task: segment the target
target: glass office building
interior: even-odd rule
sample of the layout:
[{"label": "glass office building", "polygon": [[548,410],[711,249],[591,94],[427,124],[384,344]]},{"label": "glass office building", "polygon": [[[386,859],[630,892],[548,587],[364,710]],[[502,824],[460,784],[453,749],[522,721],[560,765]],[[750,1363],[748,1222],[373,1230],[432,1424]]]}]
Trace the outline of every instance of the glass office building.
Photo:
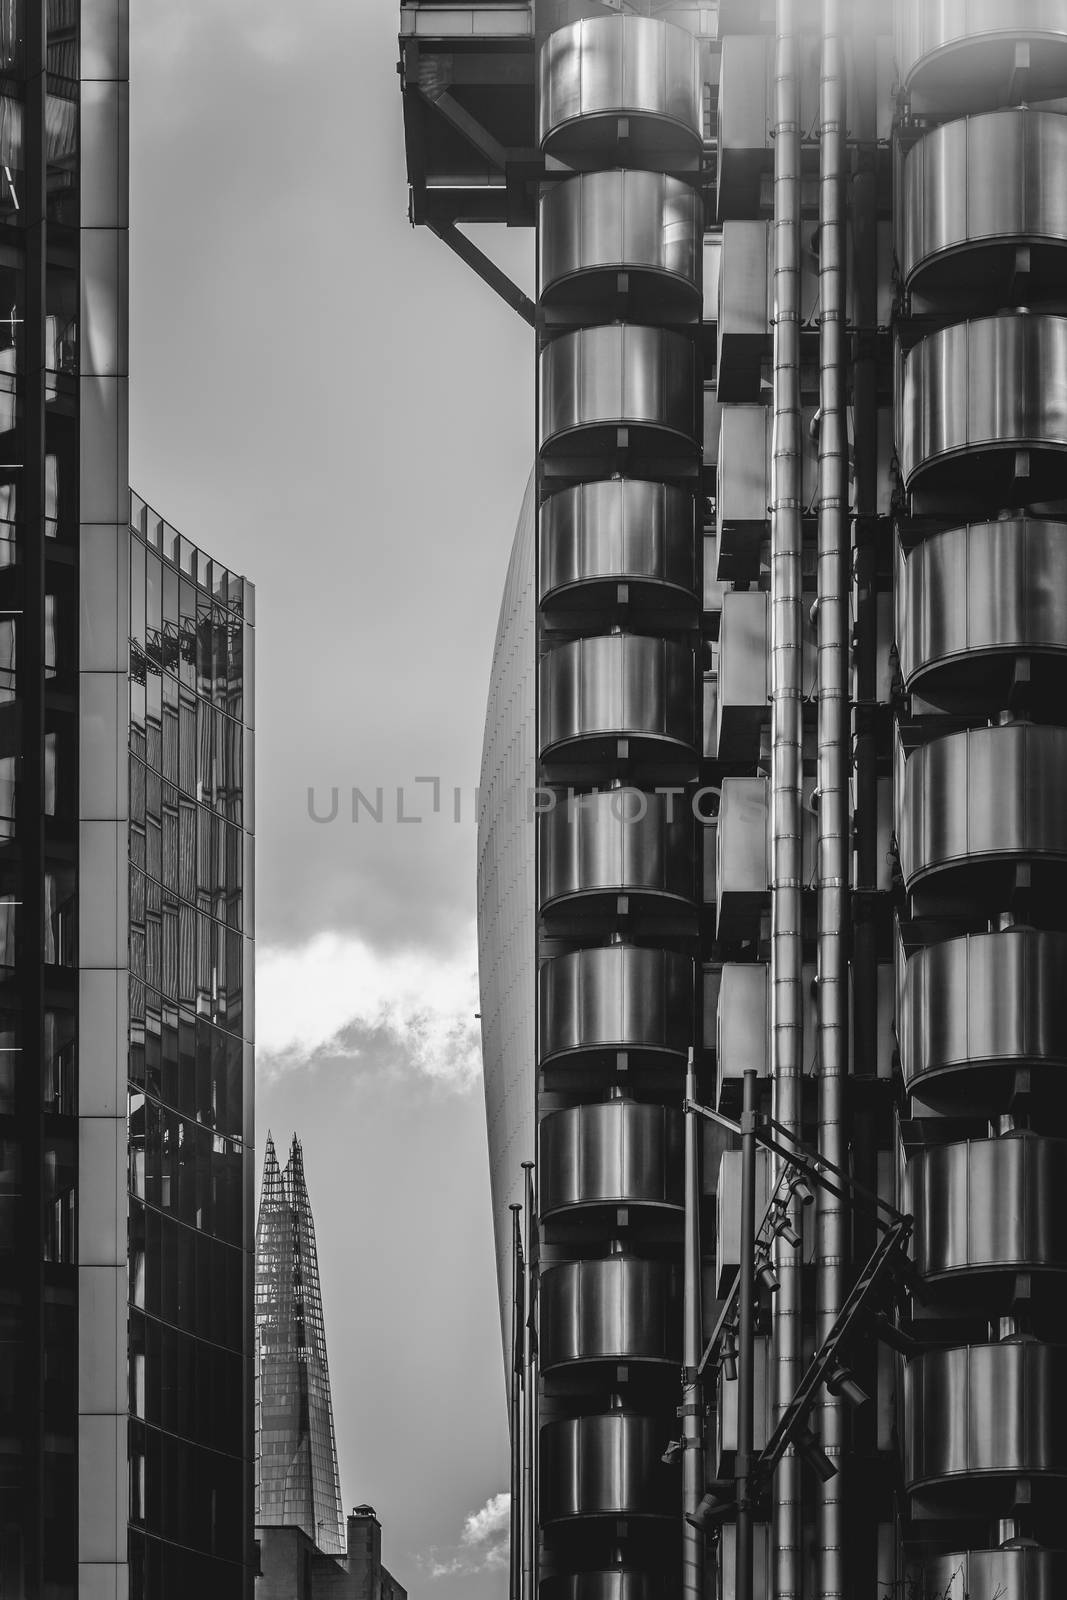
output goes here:
[{"label": "glass office building", "polygon": [[186,1594],[194,1581],[212,1595],[251,1593],[251,854],[251,588],[213,564],[135,501],[131,528],[127,449],[128,62],[126,6],[115,0],[0,0],[0,1489],[0,1593],[35,1600]]},{"label": "glass office building", "polygon": [[251,585],[204,555],[134,496],[131,508],[130,580],[129,885],[130,1594],[183,1596],[195,1585],[236,1596],[245,1592],[252,1525],[251,1209],[253,1128],[252,991]]},{"label": "glass office building", "polygon": [[342,1509],[315,1232],[304,1173],[302,1147],[294,1134],[285,1169],[279,1167],[272,1138],[268,1132],[256,1242],[255,1285],[258,1377],[259,1474],[256,1528],[261,1537],[276,1529],[298,1529],[321,1555],[340,1556],[347,1554],[347,1535]]}]

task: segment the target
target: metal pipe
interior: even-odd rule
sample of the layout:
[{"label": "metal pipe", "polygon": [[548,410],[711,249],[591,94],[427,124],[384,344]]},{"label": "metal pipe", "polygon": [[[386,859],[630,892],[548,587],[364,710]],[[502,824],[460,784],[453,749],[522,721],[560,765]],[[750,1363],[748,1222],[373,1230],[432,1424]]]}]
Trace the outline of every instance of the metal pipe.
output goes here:
[{"label": "metal pipe", "polygon": [[[801,667],[802,437],[800,402],[800,141],[795,0],[777,0],[774,105],[774,252],[772,505],[771,510],[771,1056],[774,1115],[791,1132],[799,1133],[802,1060],[802,855],[801,826],[802,737]],[[773,1302],[772,1351],[776,1412],[787,1407],[800,1375],[801,1329],[800,1259],[796,1249],[778,1237],[775,1264],[781,1287]],[[783,1461],[776,1478],[773,1509],[774,1593],[778,1600],[800,1595],[801,1576],[799,1461],[792,1451]]]},{"label": "metal pipe", "polygon": [[535,1341],[532,1323],[536,1296],[534,1234],[534,1162],[529,1161],[522,1163],[524,1174],[524,1213],[526,1248],[524,1284],[524,1302],[526,1314],[523,1329],[523,1440],[521,1521],[522,1525],[522,1600],[536,1600],[535,1572],[537,1531],[536,1508],[536,1432],[537,1428],[536,1359]]},{"label": "metal pipe", "polygon": [[695,1513],[703,1493],[703,1409],[700,1370],[702,1334],[700,1208],[701,1204],[700,1125],[696,1111],[691,1109],[696,1097],[695,1053],[690,1049],[687,1062],[685,1128],[685,1189],[682,1420],[682,1595],[689,1600],[704,1600],[704,1575],[705,1533],[687,1520],[687,1514]]},{"label": "metal pipe", "polygon": [[523,1552],[522,1488],[523,1484],[523,1391],[525,1307],[525,1289],[521,1223],[522,1205],[515,1203],[510,1208],[513,1219],[512,1248],[512,1347],[510,1401],[510,1541],[509,1600],[522,1600]]},{"label": "metal pipe", "polygon": [[[818,1146],[838,1167],[845,1163],[844,1104],[849,1025],[847,949],[849,855],[848,747],[849,743],[848,654],[849,527],[845,357],[845,244],[844,233],[845,89],[840,0],[823,0],[820,87],[819,277],[820,397],[817,599],[818,711],[818,901],[816,1038],[819,1079]],[[816,1283],[816,1344],[825,1340],[841,1311],[849,1233],[844,1201],[821,1186],[818,1192],[818,1249]],[[845,1593],[844,1478],[840,1471],[820,1484],[817,1592],[821,1600],[841,1600]],[[846,1429],[844,1401],[824,1388],[819,1432],[822,1450],[840,1468]]]},{"label": "metal pipe", "polygon": [[750,1500],[754,1433],[755,1252],[756,1124],[757,1071],[749,1068],[743,1075],[741,1215],[740,1226],[738,1325],[738,1404],[736,1474],[738,1504],[735,1600],[753,1600],[753,1512]]}]

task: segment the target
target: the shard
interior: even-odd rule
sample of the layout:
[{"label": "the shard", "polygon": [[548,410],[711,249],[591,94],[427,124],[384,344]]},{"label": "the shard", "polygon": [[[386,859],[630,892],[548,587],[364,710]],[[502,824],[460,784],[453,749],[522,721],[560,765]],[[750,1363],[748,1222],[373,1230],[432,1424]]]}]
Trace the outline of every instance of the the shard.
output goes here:
[{"label": "the shard", "polygon": [[344,1555],[347,1547],[341,1499],[314,1224],[304,1175],[302,1147],[294,1134],[286,1167],[279,1166],[272,1136],[268,1132],[257,1231],[256,1266],[256,1327],[258,1374],[259,1470],[257,1528],[299,1528],[323,1554]]}]

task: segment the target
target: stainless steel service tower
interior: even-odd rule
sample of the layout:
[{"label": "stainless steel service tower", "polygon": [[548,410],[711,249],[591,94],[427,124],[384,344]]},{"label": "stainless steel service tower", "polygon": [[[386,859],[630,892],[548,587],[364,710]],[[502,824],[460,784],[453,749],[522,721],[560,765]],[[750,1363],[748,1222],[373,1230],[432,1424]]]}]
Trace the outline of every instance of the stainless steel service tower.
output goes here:
[{"label": "stainless steel service tower", "polygon": [[[528,1210],[506,1360],[516,1362],[512,1600],[1048,1600],[1067,1592],[1067,1211],[1054,1174],[1067,1171],[1063,1084],[1067,1055],[1067,6],[1047,0],[666,0],[401,0],[401,63],[412,221],[434,230],[532,325],[537,389],[535,582],[509,582],[485,747],[499,805],[529,795],[527,832],[508,821],[506,876],[495,865],[496,802],[482,819],[482,876],[510,886],[483,914],[483,1008],[490,1103],[535,1107],[537,1142],[493,1177],[502,1296],[512,1296],[512,1202]],[[536,306],[460,230],[479,221],[537,228]],[[501,697],[498,674],[522,675],[512,647],[525,638],[536,653],[536,695]],[[525,1029],[516,960],[536,947],[536,1016]],[[747,1075],[751,1183],[742,1206],[742,1148],[733,1131]]]}]

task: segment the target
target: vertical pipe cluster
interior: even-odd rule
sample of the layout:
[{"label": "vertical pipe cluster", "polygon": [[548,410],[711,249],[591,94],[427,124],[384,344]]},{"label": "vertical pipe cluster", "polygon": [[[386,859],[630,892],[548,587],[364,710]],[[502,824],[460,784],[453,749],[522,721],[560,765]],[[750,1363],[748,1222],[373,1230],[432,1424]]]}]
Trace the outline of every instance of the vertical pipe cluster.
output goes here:
[{"label": "vertical pipe cluster", "polygon": [[[794,0],[777,0],[774,71],[773,336],[773,398],[771,498],[771,758],[770,839],[771,945],[770,953],[772,1102],[776,1119],[792,1132],[800,1133],[802,1053],[802,697],[801,676],[802,585],[802,514],[800,370],[800,223],[801,189],[797,20]],[[775,1260],[780,1286],[774,1301],[772,1340],[774,1399],[779,1412],[789,1403],[801,1373],[801,1266],[798,1250],[779,1235]],[[790,1450],[781,1463],[774,1484],[773,1542],[775,1595],[783,1600],[801,1593],[800,1479],[798,1458]]]},{"label": "vertical pipe cluster", "polygon": [[[660,1592],[702,1594],[702,1535],[681,1520],[682,1497],[695,1508],[702,1486],[696,1371],[701,1333],[699,1315],[682,1318],[682,1275],[700,1276],[696,1209],[683,1225],[681,1151],[690,1190],[700,1189],[697,1128],[683,1138],[681,1105],[695,1021],[699,834],[689,797],[697,772],[698,479],[702,209],[698,185],[702,117],[698,45],[692,34],[659,19],[619,15],[589,18],[551,32],[540,43],[539,138],[563,176],[543,186],[538,217],[539,449],[538,657],[539,1239],[537,1433],[540,1464],[532,1585],[540,1568],[540,1600],[641,1600]],[[669,1197],[656,1197],[655,1170],[672,1168]],[[679,1428],[679,1364],[689,1375]],[[681,1432],[681,1466],[667,1447]]]},{"label": "vertical pipe cluster", "polygon": [[[849,846],[848,555],[849,527],[845,344],[845,83],[840,0],[823,0],[820,87],[819,281],[819,482],[817,590],[818,713],[818,898],[816,1042],[819,1079],[818,1144],[822,1153],[839,1167],[845,1164],[844,1098],[848,1061],[848,910]],[[845,1444],[843,1402],[824,1390],[820,1434],[822,1447],[840,1471],[820,1485],[818,1594],[821,1600],[845,1600],[842,1452]],[[826,1338],[843,1304],[849,1232],[844,1200],[823,1189],[819,1192],[816,1341]]]}]

